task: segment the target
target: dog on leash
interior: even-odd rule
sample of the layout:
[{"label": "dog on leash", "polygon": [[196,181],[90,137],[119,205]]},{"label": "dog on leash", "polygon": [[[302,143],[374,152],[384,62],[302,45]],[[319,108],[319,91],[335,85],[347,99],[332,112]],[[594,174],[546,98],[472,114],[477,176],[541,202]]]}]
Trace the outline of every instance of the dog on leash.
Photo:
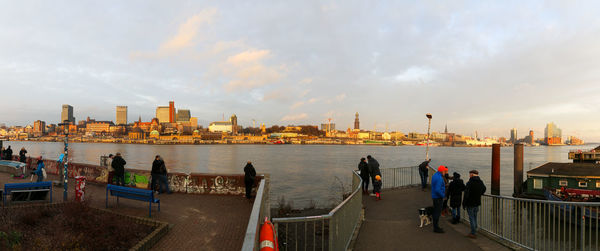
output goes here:
[{"label": "dog on leash", "polygon": [[418,211],[420,219],[420,225],[419,227],[427,226],[427,225],[431,224],[433,211],[433,207],[429,206],[431,207],[421,208]]}]

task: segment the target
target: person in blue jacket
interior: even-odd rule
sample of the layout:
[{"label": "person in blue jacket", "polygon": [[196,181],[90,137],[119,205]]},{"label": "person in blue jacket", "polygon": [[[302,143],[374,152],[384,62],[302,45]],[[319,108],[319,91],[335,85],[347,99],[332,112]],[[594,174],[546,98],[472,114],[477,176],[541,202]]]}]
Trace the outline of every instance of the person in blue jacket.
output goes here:
[{"label": "person in blue jacket", "polygon": [[42,156],[39,156],[38,159],[37,164],[37,168],[35,172],[35,173],[37,176],[37,182],[42,182],[44,178],[43,175],[43,170],[45,167],[44,163],[42,159]]},{"label": "person in blue jacket", "polygon": [[447,174],[448,170],[446,166],[440,165],[436,173],[432,176],[431,185],[431,195],[433,202],[433,216],[432,214],[434,231],[436,233],[444,233],[444,231],[439,225],[439,220],[443,207],[443,202],[446,194],[445,189],[445,184],[443,176]]}]

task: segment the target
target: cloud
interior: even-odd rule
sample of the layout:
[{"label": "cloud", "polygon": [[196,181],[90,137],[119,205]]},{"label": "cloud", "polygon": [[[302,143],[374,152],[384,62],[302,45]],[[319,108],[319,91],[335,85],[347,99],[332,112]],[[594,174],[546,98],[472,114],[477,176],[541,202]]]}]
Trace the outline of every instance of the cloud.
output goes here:
[{"label": "cloud", "polygon": [[337,95],[335,98],[336,101],[340,102],[344,100],[346,98],[346,94],[344,93],[340,93],[342,94]]},{"label": "cloud", "polygon": [[294,109],[295,109],[304,105],[306,103],[302,101],[300,101],[295,103],[289,108]]},{"label": "cloud", "polygon": [[309,116],[305,113],[301,113],[299,114],[293,114],[285,115],[282,119],[281,117],[281,121],[297,121],[302,120],[307,118]]},{"label": "cloud", "polygon": [[432,81],[435,76],[435,71],[432,69],[427,67],[411,66],[402,73],[395,76],[395,80],[399,82],[410,83],[426,83]]},{"label": "cloud", "polygon": [[232,56],[229,56],[221,68],[224,75],[230,79],[228,83],[224,86],[226,90],[230,92],[238,90],[253,89],[277,82],[283,77],[285,69],[283,66],[269,66],[262,62],[271,55],[269,50],[262,50],[250,49]]}]

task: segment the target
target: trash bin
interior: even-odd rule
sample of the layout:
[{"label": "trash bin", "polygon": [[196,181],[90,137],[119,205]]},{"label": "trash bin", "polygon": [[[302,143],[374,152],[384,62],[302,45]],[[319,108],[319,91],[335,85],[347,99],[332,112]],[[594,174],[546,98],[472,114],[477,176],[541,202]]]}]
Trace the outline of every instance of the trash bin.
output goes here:
[{"label": "trash bin", "polygon": [[85,189],[86,177],[84,176],[76,176],[75,179],[76,179],[75,196],[76,201],[82,202],[84,199]]}]

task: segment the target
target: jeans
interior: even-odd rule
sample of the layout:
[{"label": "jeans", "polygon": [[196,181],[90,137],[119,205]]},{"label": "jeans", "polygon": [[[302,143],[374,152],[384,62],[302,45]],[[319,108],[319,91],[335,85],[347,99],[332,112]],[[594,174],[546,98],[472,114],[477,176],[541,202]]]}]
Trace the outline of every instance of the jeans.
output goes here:
[{"label": "jeans", "polygon": [[422,189],[425,189],[427,185],[428,172],[424,172],[420,170],[419,169],[419,173],[421,180]]},{"label": "jeans", "polygon": [[162,193],[164,192],[163,188],[163,184],[166,189],[165,189],[167,193],[171,193],[169,186],[168,179],[166,174],[163,174],[158,176],[159,180],[159,192]]},{"label": "jeans", "polygon": [[245,180],[246,196],[246,198],[250,199],[251,197],[252,188],[254,183],[254,180],[250,180],[252,179],[248,180]]},{"label": "jeans", "polygon": [[[371,176],[371,183],[374,184],[376,180],[375,181],[375,176],[373,176],[375,175]],[[373,189],[372,193],[375,194],[375,192]]]},{"label": "jeans", "polygon": [[460,207],[452,207],[451,210],[452,215],[453,219],[460,219]]},{"label": "jeans", "polygon": [[439,224],[439,219],[441,215],[443,204],[443,198],[434,198],[433,201],[433,216],[432,214],[434,230],[439,229],[440,229]]},{"label": "jeans", "polygon": [[369,179],[367,176],[366,180],[364,177],[362,180],[363,191],[369,192],[368,191],[369,183]]},{"label": "jeans", "polygon": [[468,207],[466,208],[469,218],[471,228],[471,232],[470,233],[474,235],[476,233],[477,227],[477,214],[479,210],[479,209],[478,205],[477,207]]},{"label": "jeans", "polygon": [[37,182],[42,182],[43,180],[43,175],[37,175]]},{"label": "jeans", "polygon": [[116,185],[121,186],[125,186],[125,181],[124,174],[120,175],[115,175],[116,182],[115,183]]},{"label": "jeans", "polygon": [[114,172],[115,171],[110,171],[112,172],[108,172],[107,183],[112,185],[113,184]]}]

